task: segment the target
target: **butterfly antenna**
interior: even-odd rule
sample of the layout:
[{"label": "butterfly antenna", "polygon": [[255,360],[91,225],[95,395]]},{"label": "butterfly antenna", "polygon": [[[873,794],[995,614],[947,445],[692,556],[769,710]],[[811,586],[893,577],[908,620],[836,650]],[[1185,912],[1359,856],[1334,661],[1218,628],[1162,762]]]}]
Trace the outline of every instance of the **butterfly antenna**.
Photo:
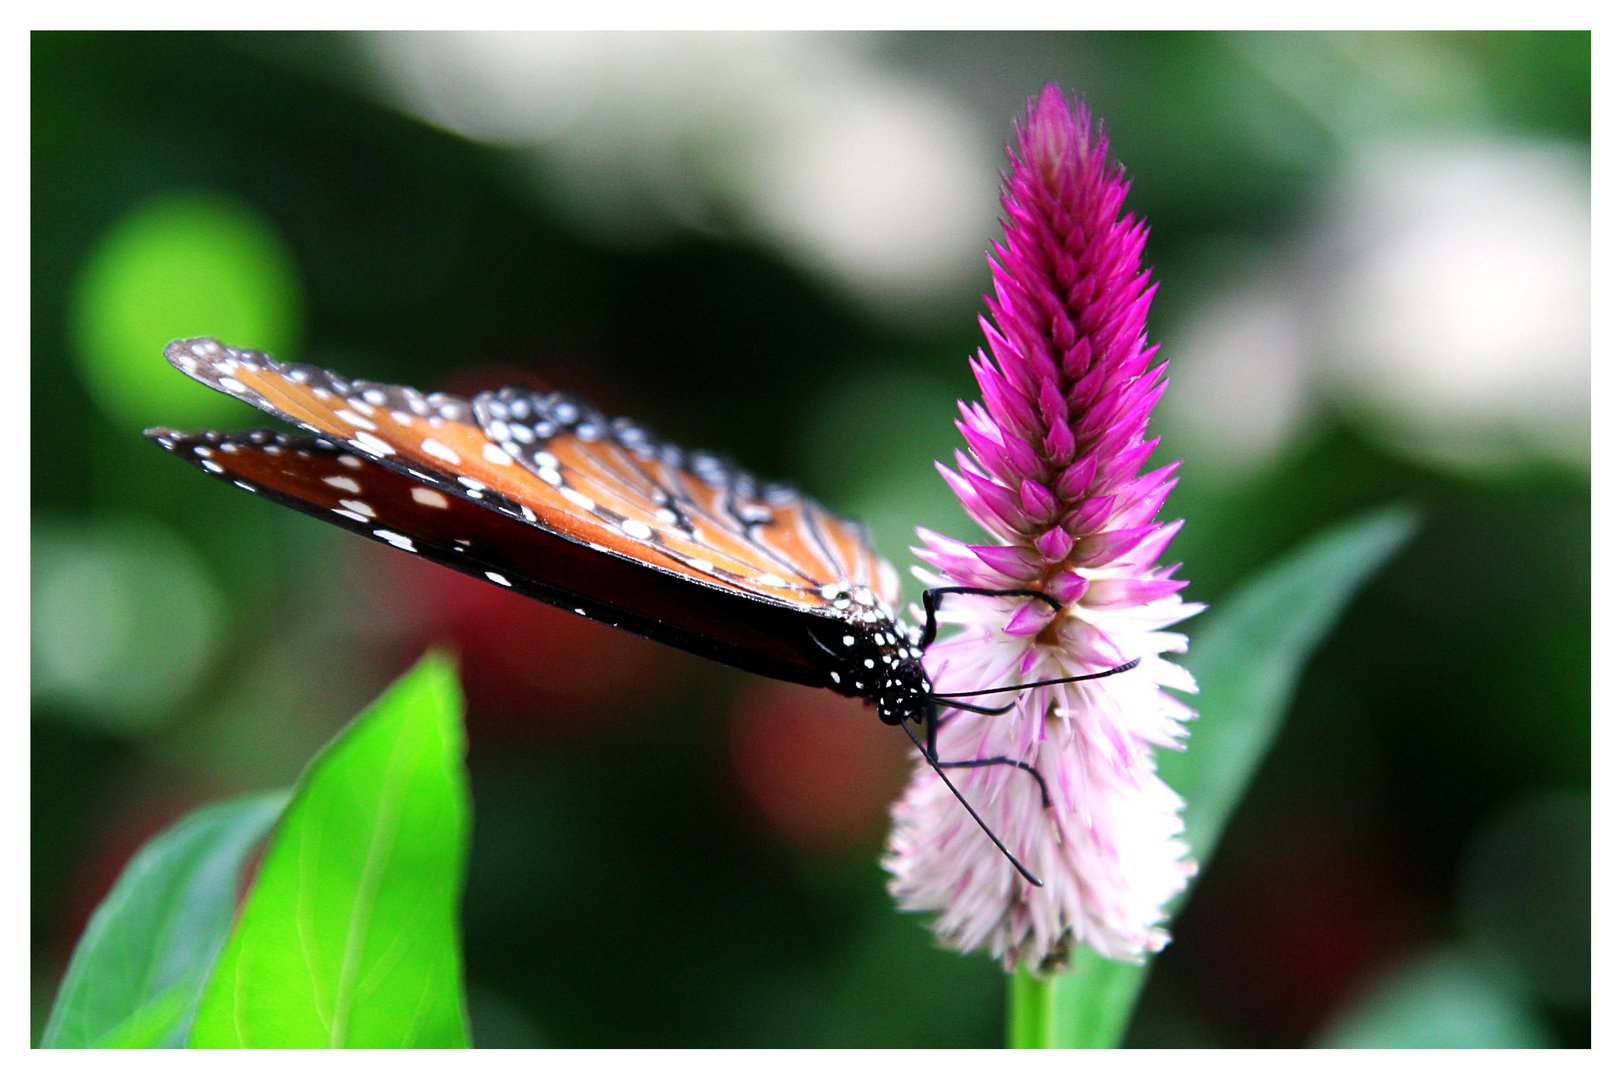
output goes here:
[{"label": "butterfly antenna", "polygon": [[981,817],[961,792],[948,778],[939,764],[905,723],[899,725],[941,780],[957,799],[975,822],[1022,877],[1033,886],[1040,888],[1044,884],[1013,853]]}]

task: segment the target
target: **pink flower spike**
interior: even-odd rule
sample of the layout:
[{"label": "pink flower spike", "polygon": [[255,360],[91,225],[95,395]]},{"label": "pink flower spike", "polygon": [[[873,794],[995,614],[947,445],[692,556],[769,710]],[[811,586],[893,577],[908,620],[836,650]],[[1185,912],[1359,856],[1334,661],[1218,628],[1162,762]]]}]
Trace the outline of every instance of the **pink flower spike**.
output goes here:
[{"label": "pink flower spike", "polygon": [[958,428],[968,446],[940,473],[990,542],[966,543],[921,529],[917,554],[935,569],[921,575],[935,587],[1022,591],[1028,595],[956,594],[941,608],[940,620],[959,629],[930,645],[923,659],[933,680],[963,691],[1097,673],[1134,658],[1141,662],[1128,672],[1083,682],[1057,683],[978,700],[986,706],[1014,705],[1000,716],[946,708],[937,734],[942,761],[1004,759],[1025,764],[1042,776],[990,763],[954,772],[964,794],[1018,859],[1045,883],[1032,887],[975,827],[923,761],[895,807],[885,866],[902,909],[934,912],[937,937],[964,952],[985,949],[1007,969],[1062,970],[1080,947],[1114,959],[1136,959],[1165,945],[1164,909],[1194,871],[1182,841],[1181,800],[1155,775],[1155,750],[1180,747],[1190,710],[1162,688],[1193,690],[1191,677],[1164,657],[1186,650],[1186,637],[1165,629],[1202,608],[1182,601],[1174,568],[1155,564],[1179,526],[1155,520],[1174,482],[1175,464],[1144,471],[1156,445],[1147,430],[1166,371],[1144,329],[1156,286],[1140,264],[1148,229],[1124,209],[1128,184],[1087,111],[1049,84],[1029,105],[1016,130],[1003,192],[1004,234],[988,254],[992,280],[981,325],[987,344],[969,361],[982,401],[961,406]]}]

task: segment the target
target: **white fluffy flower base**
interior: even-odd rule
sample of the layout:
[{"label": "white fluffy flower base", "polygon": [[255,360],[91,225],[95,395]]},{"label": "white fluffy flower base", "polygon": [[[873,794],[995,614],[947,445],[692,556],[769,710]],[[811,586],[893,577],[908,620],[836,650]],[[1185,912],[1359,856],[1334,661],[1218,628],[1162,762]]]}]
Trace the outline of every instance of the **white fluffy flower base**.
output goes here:
[{"label": "white fluffy flower base", "polygon": [[[1106,640],[1125,655],[1143,658],[1138,668],[1106,679],[1023,691],[1017,709],[1000,717],[948,711],[938,736],[942,762],[1004,756],[1031,763],[1044,777],[1052,803],[1043,807],[1041,786],[1023,770],[998,765],[949,770],[950,777],[1020,860],[1045,882],[1043,888],[1030,887],[987,839],[928,765],[921,761],[892,814],[894,824],[884,865],[893,876],[889,889],[905,911],[939,911],[932,929],[943,942],[966,952],[985,948],[1009,970],[1021,965],[1036,973],[1063,970],[1078,944],[1114,960],[1138,960],[1166,944],[1165,905],[1182,890],[1195,869],[1182,839],[1181,800],[1154,772],[1154,747],[1176,747],[1191,711],[1161,688],[1194,689],[1187,673],[1158,654],[1183,651],[1185,638],[1159,629],[1199,609],[1170,599],[1123,611],[1089,612],[1096,623],[1072,615],[1053,647],[1001,633],[1005,602],[958,608],[975,625],[930,650],[929,659],[938,692],[996,686],[1100,670],[1120,661],[1100,655],[1098,667],[1080,666],[1074,657],[1095,654]],[[1000,705],[1008,696],[975,698],[976,703]]]}]

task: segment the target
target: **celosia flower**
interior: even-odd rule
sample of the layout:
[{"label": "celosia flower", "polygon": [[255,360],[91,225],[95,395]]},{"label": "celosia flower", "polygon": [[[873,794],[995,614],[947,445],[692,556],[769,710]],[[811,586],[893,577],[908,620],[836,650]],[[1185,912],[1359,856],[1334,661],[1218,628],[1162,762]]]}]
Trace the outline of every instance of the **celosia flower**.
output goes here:
[{"label": "celosia flower", "polygon": [[[986,839],[922,761],[896,807],[886,867],[893,875],[891,890],[905,910],[940,912],[933,926],[941,940],[966,952],[985,947],[1009,969],[1060,970],[1079,944],[1114,959],[1138,958],[1165,945],[1164,909],[1194,871],[1181,838],[1181,800],[1155,775],[1155,747],[1176,747],[1192,711],[1161,688],[1193,691],[1192,678],[1161,655],[1185,651],[1186,637],[1163,629],[1201,609],[1178,596],[1184,584],[1156,562],[1181,524],[1154,520],[1171,488],[1174,464],[1143,472],[1158,440],[1145,437],[1149,416],[1165,385],[1144,325],[1154,289],[1140,262],[1147,229],[1122,209],[1128,184],[1086,111],[1050,84],[1030,105],[1009,151],[1012,167],[1004,187],[1005,239],[989,255],[994,292],[982,323],[990,351],[970,360],[984,402],[960,406],[968,451],[940,470],[966,510],[996,541],[974,546],[923,529],[917,554],[939,572],[919,571],[929,585],[1039,591],[1063,607],[1023,597],[951,596],[942,617],[964,628],[929,649],[926,660],[937,693],[995,687],[1100,671],[1138,657],[1136,669],[1102,679],[1023,690],[1013,711],[995,717],[948,709],[938,738],[941,761],[1011,757],[1036,767],[1052,799],[1044,807],[1041,785],[1020,769],[982,765],[957,774],[966,795],[1044,887],[1030,886]],[[973,700],[994,706],[1010,699],[1004,695]]]}]

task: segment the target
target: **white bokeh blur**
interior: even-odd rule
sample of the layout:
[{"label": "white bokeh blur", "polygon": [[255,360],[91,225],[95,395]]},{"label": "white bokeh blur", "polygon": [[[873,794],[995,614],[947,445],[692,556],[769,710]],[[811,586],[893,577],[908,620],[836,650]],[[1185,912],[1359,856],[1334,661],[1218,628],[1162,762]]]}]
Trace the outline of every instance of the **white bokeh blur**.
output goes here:
[{"label": "white bokeh blur", "polygon": [[775,248],[785,259],[829,283],[878,315],[904,319],[927,312],[933,303],[974,290],[985,269],[976,257],[994,228],[1001,141],[987,138],[968,114],[929,84],[871,62],[869,37],[854,34],[388,33],[358,38],[386,79],[384,91],[398,107],[470,139],[532,150],[546,190],[608,242],[633,245],[665,236],[673,226],[746,236]]},{"label": "white bokeh blur", "polygon": [[1590,431],[1590,211],[1587,155],[1571,148],[1547,144],[1478,140],[1467,142],[1386,143],[1370,147],[1354,162],[1335,196],[1333,215],[1320,241],[1325,304],[1322,342],[1332,394],[1371,418],[1381,434],[1423,455],[1459,465],[1503,465],[1529,452],[1586,462]]},{"label": "white bokeh blur", "polygon": [[1497,469],[1528,460],[1554,460],[1586,468],[1590,435],[1590,214],[1588,154],[1574,146],[1478,138],[1467,141],[1372,141],[1351,152],[1317,215],[1279,251],[1237,247],[1227,262],[1238,270],[1169,332],[1178,384],[1167,400],[1167,420],[1232,470],[1245,471],[1268,462],[1328,407],[1343,413],[1395,449],[1442,466],[1471,471]]}]

